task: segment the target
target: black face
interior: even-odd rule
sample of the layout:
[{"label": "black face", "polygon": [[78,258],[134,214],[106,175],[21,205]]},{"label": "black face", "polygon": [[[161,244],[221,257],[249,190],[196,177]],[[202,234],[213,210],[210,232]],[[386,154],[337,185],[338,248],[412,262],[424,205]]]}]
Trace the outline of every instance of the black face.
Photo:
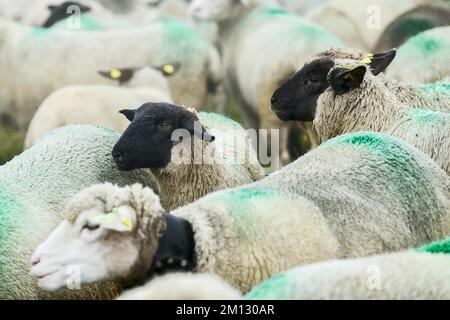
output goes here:
[{"label": "black face", "polygon": [[200,125],[200,130],[197,129],[199,125],[197,116],[184,108],[174,105],[166,103],[146,103],[136,110],[122,110],[121,113],[125,115],[131,122],[131,123],[114,147],[112,153],[113,158],[120,170],[127,171],[142,168],[164,168],[170,163],[172,147],[179,141],[172,141],[172,133],[178,129],[185,129],[192,135],[199,137],[208,142],[213,141],[214,137],[208,134],[204,128]]},{"label": "black face", "polygon": [[74,10],[70,10],[71,7],[76,6],[81,14],[90,11],[90,7],[84,5],[78,2],[74,1],[67,1],[57,5],[51,5],[47,7],[51,12],[49,16],[43,25],[44,28],[49,28],[58,22],[65,19],[73,14],[74,14]]},{"label": "black face", "polygon": [[315,115],[318,97],[324,92],[329,85],[327,81],[327,75],[332,67],[334,66],[334,62],[329,58],[320,58],[307,64],[300,70],[286,81],[280,88],[276,90],[272,97],[272,111],[283,121],[295,120],[300,121],[312,121]]}]

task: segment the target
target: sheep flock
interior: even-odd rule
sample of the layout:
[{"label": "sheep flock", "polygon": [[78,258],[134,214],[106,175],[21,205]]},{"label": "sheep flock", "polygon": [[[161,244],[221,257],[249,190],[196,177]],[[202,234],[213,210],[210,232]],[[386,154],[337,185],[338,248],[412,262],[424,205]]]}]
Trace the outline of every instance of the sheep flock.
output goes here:
[{"label": "sheep flock", "polygon": [[87,300],[311,300],[371,299],[379,300],[450,299],[450,1],[443,0],[81,0],[0,0],[0,300],[82,299]]}]

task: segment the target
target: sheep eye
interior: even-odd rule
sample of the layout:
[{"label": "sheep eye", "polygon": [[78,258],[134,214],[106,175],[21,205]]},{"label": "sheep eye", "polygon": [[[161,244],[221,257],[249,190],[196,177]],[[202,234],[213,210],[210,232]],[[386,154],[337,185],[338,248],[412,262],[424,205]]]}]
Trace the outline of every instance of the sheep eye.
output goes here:
[{"label": "sheep eye", "polygon": [[171,125],[172,124],[168,121],[163,121],[159,123],[158,126],[162,128],[166,128],[165,129],[170,127]]},{"label": "sheep eye", "polygon": [[101,226],[97,224],[98,225],[95,225],[85,224],[82,229],[83,230],[95,231],[96,230]]}]

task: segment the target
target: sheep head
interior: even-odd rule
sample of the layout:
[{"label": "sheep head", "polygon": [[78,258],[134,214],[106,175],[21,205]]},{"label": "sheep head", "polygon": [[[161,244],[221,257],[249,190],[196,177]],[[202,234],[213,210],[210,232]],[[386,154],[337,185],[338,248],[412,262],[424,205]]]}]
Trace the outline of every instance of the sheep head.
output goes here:
[{"label": "sheep head", "polygon": [[[211,142],[215,139],[200,122],[196,112],[183,107],[165,103],[146,103],[136,110],[122,110],[121,113],[125,115],[131,122],[131,123],[114,147],[112,153],[114,159],[120,170],[126,171],[141,168],[161,169],[166,168],[174,157],[171,155],[178,155],[177,151],[181,141],[191,149],[191,137],[193,136],[206,142]],[[191,158],[186,151],[181,161],[185,164],[190,162]]]},{"label": "sheep head", "polygon": [[330,86],[327,77],[332,68],[337,64],[350,60],[354,63],[369,66],[373,75],[377,75],[385,70],[393,60],[396,53],[395,48],[383,53],[373,54],[365,53],[359,50],[353,49],[334,49],[318,54],[307,62],[302,68],[275,91],[272,97],[272,109],[281,120],[286,121],[292,120],[303,121],[313,121],[316,113],[318,97]]},{"label": "sheep head", "polygon": [[190,5],[188,11],[190,15],[194,18],[201,20],[223,21],[229,19],[233,14],[239,6],[248,6],[252,4],[256,0],[193,0]]},{"label": "sheep head", "polygon": [[44,289],[52,291],[62,288],[106,280],[117,281],[125,285],[138,281],[145,277],[150,268],[162,234],[165,228],[164,211],[157,196],[151,189],[136,185],[120,188],[110,184],[104,184],[91,187],[77,194],[65,207],[66,218],[35,251],[31,261],[31,274],[38,279],[38,286]]}]

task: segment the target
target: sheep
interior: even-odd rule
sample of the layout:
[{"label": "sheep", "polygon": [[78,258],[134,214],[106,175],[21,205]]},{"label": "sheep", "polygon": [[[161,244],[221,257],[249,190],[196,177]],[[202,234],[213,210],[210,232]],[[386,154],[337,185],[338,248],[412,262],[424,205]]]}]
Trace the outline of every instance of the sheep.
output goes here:
[{"label": "sheep", "polygon": [[428,84],[411,84],[385,78],[381,73],[391,64],[396,55],[396,50],[392,49],[378,54],[371,54],[358,50],[339,48],[320,53],[308,60],[303,67],[276,90],[271,98],[272,109],[281,120],[313,121],[316,113],[318,97],[330,86],[327,80],[327,76],[332,67],[341,60],[352,60],[366,64],[370,67],[370,71],[373,75],[377,75],[389,91],[393,93],[399,101],[416,107],[435,111],[450,112],[450,92],[447,82]]},{"label": "sheep", "polygon": [[[147,103],[135,110],[125,110],[121,111],[131,123],[114,147],[112,152],[115,162],[121,170],[130,170],[138,168],[150,168],[157,179],[161,188],[163,206],[167,209],[173,209],[194,201],[211,192],[250,183],[260,179],[264,176],[264,172],[258,160],[256,153],[251,145],[250,137],[240,125],[227,117],[218,114],[202,112],[198,114],[194,110],[166,103]],[[177,133],[179,129],[185,129],[188,135],[183,137],[182,143],[175,143],[179,141]]]},{"label": "sheep", "polygon": [[[306,59],[312,55],[332,47],[339,47],[343,45],[337,37],[320,27],[310,23],[298,16],[278,8],[263,6],[263,2],[258,0],[244,1],[222,0],[193,0],[190,6],[190,12],[193,17],[204,20],[215,20],[218,24],[219,34],[223,57],[223,68],[225,72],[225,84],[232,97],[236,99],[241,109],[242,119],[246,127],[257,128],[283,128],[282,134],[286,135],[287,128],[270,111],[270,98],[273,92],[278,86],[301,66]],[[283,162],[288,162],[287,145],[281,145],[281,154]]]},{"label": "sheep", "polygon": [[399,16],[386,27],[373,50],[377,52],[386,50],[394,47],[398,47],[404,43],[409,38],[417,34],[426,30],[440,26],[450,25],[450,10],[448,6],[438,5],[438,2],[436,2],[417,6],[410,10]]},{"label": "sheep", "polygon": [[96,286],[82,290],[71,290],[52,295],[39,291],[29,274],[29,262],[32,252],[36,247],[63,218],[61,211],[66,201],[81,190],[93,184],[109,181],[122,185],[138,182],[147,185],[159,193],[156,180],[150,172],[142,171],[127,173],[117,170],[109,153],[118,136],[116,132],[92,126],[69,126],[51,132],[33,147],[0,168],[0,267],[0,299],[74,298],[114,298],[114,286]]},{"label": "sheep", "polygon": [[225,282],[217,275],[202,273],[170,273],[156,278],[143,286],[129,290],[120,295],[116,300],[205,300],[238,300],[242,299],[242,295],[235,289]]},{"label": "sheep", "polygon": [[444,237],[450,230],[450,178],[427,156],[412,146],[390,136],[371,132],[349,134],[333,139],[277,172],[264,179],[246,186],[212,193],[193,203],[170,212],[163,209],[158,198],[151,189],[136,185],[120,188],[111,184],[95,185],[81,192],[69,201],[64,211],[66,218],[36,250],[32,258],[31,272],[42,289],[56,290],[64,286],[67,275],[65,269],[71,265],[79,266],[80,284],[109,279],[131,287],[154,275],[172,271],[216,273],[232,286],[243,293],[275,274],[293,267],[330,259],[355,257],[419,246]]},{"label": "sheep", "polygon": [[[35,110],[49,94],[59,87],[72,84],[107,84],[109,80],[98,77],[93,70],[114,68],[118,66],[129,66],[160,65],[169,61],[178,61],[182,66],[177,74],[170,78],[169,82],[174,101],[196,106],[201,105],[206,98],[209,87],[220,84],[220,63],[217,50],[207,41],[191,28],[172,19],[164,19],[147,28],[98,32],[71,32],[25,27],[0,19],[0,65],[1,69],[0,90],[0,114],[7,114],[17,121],[18,126],[24,133]],[[148,40],[153,45],[143,46],[142,43]],[[130,48],[141,48],[138,50],[130,50]]]},{"label": "sheep", "polygon": [[414,0],[402,1],[380,0],[375,2],[371,0],[354,0],[350,1],[330,0],[321,5],[317,6],[306,14],[305,18],[312,22],[322,26],[340,38],[344,42],[346,46],[366,51],[371,51],[382,34],[386,26],[397,17],[407,11],[419,5],[429,3],[429,0]]},{"label": "sheep", "polygon": [[387,77],[402,81],[426,83],[440,80],[450,75],[450,71],[448,62],[448,58],[450,50],[450,37],[449,35],[450,27],[437,27],[420,33],[406,41],[398,50],[398,56],[396,60],[385,73]]},{"label": "sheep", "polygon": [[448,267],[450,260],[450,255],[410,252],[395,253],[362,258],[324,262],[292,269],[286,272],[277,275],[256,287],[251,292],[247,294],[245,298],[251,300],[287,300],[350,299],[405,300],[418,299],[423,300],[450,299],[450,271]]},{"label": "sheep", "polygon": [[449,157],[450,141],[448,134],[450,130],[450,113],[439,112],[422,109],[401,103],[392,92],[385,87],[382,81],[367,71],[367,65],[344,60],[332,68],[327,77],[330,88],[326,89],[317,99],[317,110],[314,118],[313,125],[321,142],[344,133],[367,130],[387,133],[409,142],[427,154],[441,166],[446,172],[450,174],[450,161]]},{"label": "sheep", "polygon": [[169,85],[165,77],[175,75],[180,66],[176,63],[169,63],[155,69],[147,67],[139,68],[118,68],[107,71],[101,71],[100,74],[121,85],[121,87],[109,85],[72,85],[58,89],[45,99],[34,115],[27,132],[25,140],[25,147],[29,148],[39,139],[48,132],[59,127],[72,124],[88,124],[97,125],[109,128],[121,133],[127,128],[128,122],[118,113],[123,106],[140,105],[149,101],[168,102],[172,101]]}]

